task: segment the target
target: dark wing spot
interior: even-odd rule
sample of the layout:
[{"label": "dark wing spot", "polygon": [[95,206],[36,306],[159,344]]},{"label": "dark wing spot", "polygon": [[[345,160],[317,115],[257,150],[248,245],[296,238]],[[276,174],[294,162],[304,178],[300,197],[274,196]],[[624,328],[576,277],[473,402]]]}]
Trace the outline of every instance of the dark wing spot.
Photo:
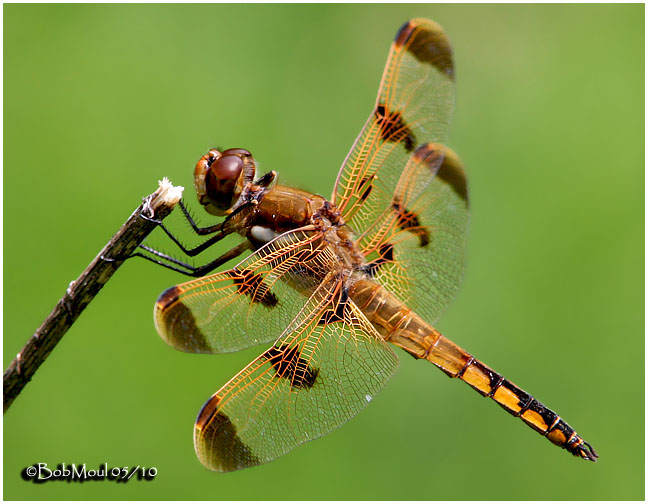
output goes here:
[{"label": "dark wing spot", "polygon": [[375,173],[370,176],[365,176],[361,181],[359,189],[359,192],[361,192],[360,201],[364,202],[369,196],[373,188],[373,181],[375,177]]},{"label": "dark wing spot", "polygon": [[466,176],[461,162],[456,154],[449,148],[439,144],[432,143],[428,143],[418,147],[413,155],[415,161],[427,166],[432,170],[436,172],[436,177],[448,184],[459,197],[468,205],[468,196]]},{"label": "dark wing spot", "polygon": [[239,438],[236,427],[225,413],[218,410],[220,400],[219,396],[212,396],[203,406],[198,415],[195,425],[195,435],[197,452],[201,462],[212,470],[231,471],[261,464],[251,449]]},{"label": "dark wing spot", "polygon": [[268,307],[273,307],[277,305],[278,301],[276,296],[264,282],[260,273],[254,274],[249,270],[241,270],[234,269],[228,272],[228,273],[237,289],[240,294],[249,296],[253,302],[260,303]]},{"label": "dark wing spot", "polygon": [[454,191],[465,203],[468,207],[468,193],[466,176],[458,157],[453,152],[448,150],[442,164],[437,173],[437,177],[450,185]]},{"label": "dark wing spot", "polygon": [[209,353],[213,351],[202,332],[198,326],[191,310],[178,299],[182,291],[180,287],[175,286],[166,290],[159,296],[155,306],[155,321],[158,331],[163,339],[170,345],[182,351],[196,353]]},{"label": "dark wing spot", "polygon": [[177,301],[182,291],[178,286],[172,286],[161,293],[156,302],[156,305],[159,310],[163,310]]},{"label": "dark wing spot", "polygon": [[339,322],[344,320],[344,313],[348,297],[348,288],[343,285],[339,295],[334,302],[334,308],[328,309],[322,314],[318,322],[318,325],[324,325],[335,322]]},{"label": "dark wing spot", "polygon": [[427,228],[421,225],[420,219],[416,213],[408,210],[401,204],[399,200],[395,199],[392,203],[392,207],[396,214],[398,219],[397,225],[401,230],[406,230],[419,237],[420,246],[424,247],[428,245],[430,241],[429,233]]},{"label": "dark wing spot", "polygon": [[403,141],[407,151],[410,152],[414,149],[416,142],[414,134],[405,123],[400,112],[396,111],[389,111],[383,104],[379,104],[375,111],[376,120],[380,129],[380,136],[383,140],[391,142],[399,142]]},{"label": "dark wing spot", "polygon": [[287,345],[283,345],[278,348],[274,346],[264,353],[264,357],[268,360],[274,369],[278,377],[289,379],[291,384],[291,388],[312,388],[318,375],[318,370],[310,367],[307,361],[300,356],[299,346],[290,347]]},{"label": "dark wing spot", "polygon": [[389,243],[385,243],[380,246],[379,251],[379,257],[368,263],[361,268],[370,276],[374,277],[377,275],[382,265],[394,261],[394,246]]},{"label": "dark wing spot", "polygon": [[432,28],[424,28],[420,25],[410,20],[402,26],[398,32],[395,39],[395,45],[399,48],[403,47],[420,62],[429,64],[435,67],[449,78],[454,80],[454,69],[451,44],[439,25]]},{"label": "dark wing spot", "polygon": [[434,172],[436,172],[444,161],[446,148],[440,144],[432,143],[427,143],[418,147],[412,156],[414,161],[417,163],[425,165]]}]

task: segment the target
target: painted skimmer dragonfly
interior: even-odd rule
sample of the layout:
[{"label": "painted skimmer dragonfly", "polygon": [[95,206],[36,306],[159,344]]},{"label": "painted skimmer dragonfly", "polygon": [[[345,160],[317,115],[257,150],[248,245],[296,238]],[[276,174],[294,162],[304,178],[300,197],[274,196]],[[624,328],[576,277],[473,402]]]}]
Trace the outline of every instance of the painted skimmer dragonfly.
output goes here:
[{"label": "painted skimmer dragonfly", "polygon": [[[146,247],[170,268],[198,278],[163,291],[155,304],[154,315],[157,331],[167,343],[184,352],[225,353],[264,343],[272,345],[208,399],[197,416],[194,433],[195,450],[200,461],[211,470],[230,471],[265,463],[342,425],[366,406],[396,370],[398,361],[388,342],[417,358],[430,361],[450,377],[459,378],[562,448],[586,460],[596,461],[596,451],[554,412],[431,327],[457,291],[462,275],[468,204],[466,175],[456,154],[444,145],[454,102],[454,67],[450,44],[440,25],[424,19],[414,19],[401,26],[391,47],[374,108],[342,165],[330,199],[277,184],[275,171],[257,178],[254,157],[245,149],[210,150],[196,165],[194,182],[200,204],[212,215],[226,217],[220,224],[199,229],[185,208],[181,207],[197,234],[213,236],[191,251],[165,230],[188,255],[196,255],[233,232],[245,237],[239,245],[203,267],[194,267]],[[252,252],[232,269],[205,276],[211,270],[248,251]]]}]

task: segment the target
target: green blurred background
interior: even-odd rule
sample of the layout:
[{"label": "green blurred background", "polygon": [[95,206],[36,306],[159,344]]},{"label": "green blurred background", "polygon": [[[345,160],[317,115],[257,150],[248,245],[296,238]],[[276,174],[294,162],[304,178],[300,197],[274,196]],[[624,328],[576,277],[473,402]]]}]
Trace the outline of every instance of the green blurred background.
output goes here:
[{"label": "green blurred background", "polygon": [[[163,344],[152,326],[152,306],[159,292],[184,278],[138,259],[127,262],[79,319],[4,417],[4,499],[644,499],[644,5],[4,5],[4,363],[5,368],[63,293],[162,176],[187,187],[187,201],[197,211],[191,176],[195,161],[212,146],[250,148],[264,171],[279,170],[282,182],[328,195],[344,156],[372,108],[390,42],[401,23],[412,17],[430,17],[444,26],[454,46],[457,71],[457,100],[450,145],[463,157],[470,178],[472,212],[464,287],[438,326],[441,331],[565,417],[601,454],[597,465],[580,461],[554,446],[461,383],[402,353],[401,370],[370,406],[342,428],[265,466],[226,475],[210,473],[195,458],[192,442],[193,420],[204,401],[262,349],[221,356],[180,354]],[[159,472],[154,481],[31,484],[20,479],[20,469],[36,462],[155,466]],[[173,250],[159,234],[149,243]]]}]

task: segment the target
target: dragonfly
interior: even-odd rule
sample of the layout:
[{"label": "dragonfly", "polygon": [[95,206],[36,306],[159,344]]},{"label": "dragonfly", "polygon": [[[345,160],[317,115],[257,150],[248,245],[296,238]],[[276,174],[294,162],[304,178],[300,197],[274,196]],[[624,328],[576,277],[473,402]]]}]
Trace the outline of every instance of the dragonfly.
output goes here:
[{"label": "dragonfly", "polygon": [[[224,218],[213,226],[199,227],[183,204],[181,208],[196,234],[210,237],[195,249],[188,249],[164,227],[185,254],[196,256],[229,235],[241,235],[240,243],[209,263],[196,267],[145,246],[161,264],[195,278],[163,291],[154,307],[155,327],[163,340],[181,352],[225,354],[263,343],[269,346],[205,402],[194,424],[194,447],[201,464],[214,471],[233,471],[266,463],[341,426],[367,406],[398,368],[398,359],[390,343],[416,358],[429,361],[451,378],[458,378],[561,448],[588,461],[595,461],[599,454],[557,414],[432,327],[454,296],[462,279],[469,206],[466,174],[458,156],[445,144],[454,103],[455,73],[451,44],[440,25],[428,19],[411,19],[399,29],[391,45],[374,108],[341,166],[330,198],[278,184],[276,171],[257,177],[255,159],[246,148],[212,149],[194,167],[194,184],[199,202],[210,215]],[[213,273],[220,265],[245,255],[233,268]]]}]

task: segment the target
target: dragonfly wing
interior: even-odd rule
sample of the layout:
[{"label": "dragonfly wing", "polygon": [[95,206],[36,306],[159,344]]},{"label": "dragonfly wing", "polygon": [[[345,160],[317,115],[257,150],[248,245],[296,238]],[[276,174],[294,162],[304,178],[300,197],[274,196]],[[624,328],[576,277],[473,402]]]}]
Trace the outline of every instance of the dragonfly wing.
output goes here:
[{"label": "dragonfly wing", "polygon": [[281,235],[246,258],[234,268],[174,286],[161,294],[155,305],[154,318],[157,331],[165,341],[179,350],[198,353],[221,353],[235,351],[258,344],[276,340],[302,309],[308,298],[315,290],[331,267],[335,258],[323,242],[321,234],[302,230],[295,230]]},{"label": "dragonfly wing", "polygon": [[254,360],[207,401],[198,416],[194,433],[194,442],[197,455],[205,466],[215,471],[231,471],[265,463],[289,451],[300,444],[326,434],[346,422],[366,406],[397,368],[397,358],[356,306],[344,296],[341,281],[331,280],[322,284],[305,305],[303,314],[271,348]]},{"label": "dragonfly wing", "polygon": [[454,104],[454,66],[450,43],[439,25],[426,19],[414,19],[405,24],[398,32],[391,48],[374,109],[341,168],[334,190],[333,198],[345,221],[356,232],[358,245],[369,261],[369,272],[398,297],[430,322],[435,321],[456,292],[462,278],[465,238],[468,216],[468,203],[466,179],[458,157],[444,145]]},{"label": "dragonfly wing", "polygon": [[455,294],[463,276],[465,242],[468,219],[468,207],[466,179],[459,159],[451,150],[439,144],[424,144],[412,154],[403,171],[392,197],[391,204],[378,219],[373,222],[359,239],[358,244],[367,257],[369,274],[430,323],[434,323]]},{"label": "dragonfly wing", "polygon": [[374,109],[351,149],[338,175],[332,197],[334,202],[348,224],[359,233],[383,212],[385,205],[389,204],[402,170],[411,154],[418,146],[430,142],[445,144],[454,102],[454,68],[450,44],[440,25],[425,19],[414,19],[402,26],[392,44],[380,86]]}]

